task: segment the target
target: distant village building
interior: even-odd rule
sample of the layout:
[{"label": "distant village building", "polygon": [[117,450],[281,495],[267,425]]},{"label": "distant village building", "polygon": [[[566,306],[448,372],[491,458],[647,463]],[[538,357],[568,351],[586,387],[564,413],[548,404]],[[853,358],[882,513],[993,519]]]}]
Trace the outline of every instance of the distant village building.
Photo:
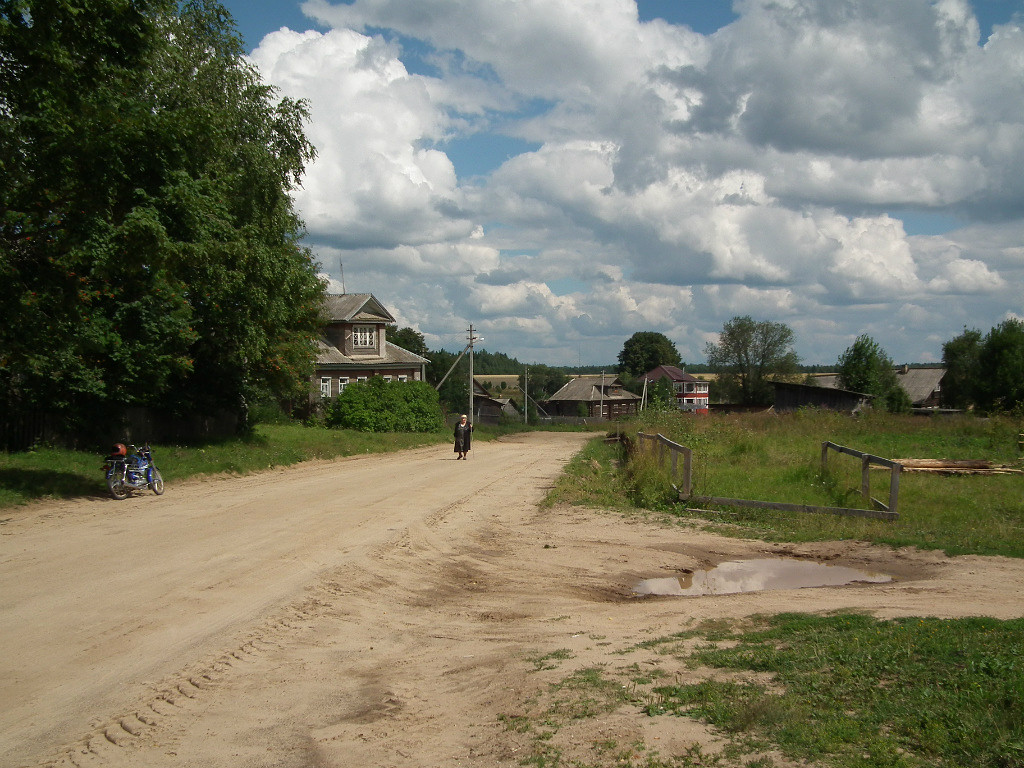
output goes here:
[{"label": "distant village building", "polygon": [[773,383],[774,393],[774,410],[778,412],[792,411],[807,407],[824,409],[850,413],[856,412],[871,404],[875,396],[831,387],[777,381]]},{"label": "distant village building", "polygon": [[[942,380],[946,373],[946,369],[940,365],[918,366],[913,367],[905,365],[896,368],[897,380],[908,396],[914,408],[939,408],[940,401]],[[815,386],[834,389],[838,388],[838,375],[833,372],[823,374],[811,374],[811,379]]]},{"label": "distant village building", "polygon": [[503,416],[507,418],[516,419],[520,418],[520,413],[512,403],[511,398],[501,398],[492,396],[482,383],[478,377],[474,377],[473,382],[474,423],[484,423],[497,424]]},{"label": "distant village building", "polygon": [[640,397],[624,389],[622,382],[615,375],[605,374],[589,374],[576,376],[554,394],[543,404],[546,412],[551,416],[615,419],[633,414],[638,411]]},{"label": "distant village building", "polygon": [[337,396],[348,384],[366,381],[373,376],[381,376],[387,381],[425,381],[427,359],[386,341],[386,325],[396,323],[395,318],[371,293],[328,295],[325,300],[324,311],[328,321],[318,342],[313,380],[314,388],[323,398]]},{"label": "distant village building", "polygon": [[642,379],[651,382],[666,379],[671,383],[676,406],[682,410],[705,414],[709,412],[709,383],[699,379],[674,366],[660,365],[643,375]]}]

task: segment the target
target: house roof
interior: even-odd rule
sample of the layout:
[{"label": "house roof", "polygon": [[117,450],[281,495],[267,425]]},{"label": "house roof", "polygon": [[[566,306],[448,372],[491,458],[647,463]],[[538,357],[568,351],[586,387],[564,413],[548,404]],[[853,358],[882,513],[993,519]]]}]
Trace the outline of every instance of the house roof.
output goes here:
[{"label": "house roof", "polygon": [[385,354],[379,357],[362,355],[353,357],[345,355],[336,347],[321,338],[317,343],[317,365],[353,365],[364,366],[368,364],[375,366],[408,364],[417,366],[430,361],[422,357],[389,342],[385,341]]},{"label": "house roof", "polygon": [[841,394],[858,398],[875,399],[875,395],[842,389],[836,386],[826,386],[818,383],[810,384],[806,384],[798,382],[776,381],[772,381],[771,384],[776,389],[786,389],[798,392],[809,390],[822,389],[829,389]]},{"label": "house roof", "polygon": [[[324,310],[329,323],[360,323],[385,324],[397,322],[393,316],[373,294],[367,293],[347,294],[330,294],[325,297]],[[377,367],[393,365],[421,365],[430,361],[426,359],[385,340],[383,355],[370,355],[348,356],[326,339],[322,338],[317,341],[317,351],[316,362],[318,366],[369,366]]]},{"label": "house roof", "polygon": [[696,377],[675,366],[664,365],[660,365],[645,374],[642,378],[649,380],[655,380],[663,378],[667,378],[674,382],[695,382],[701,380]]},{"label": "house roof", "polygon": [[912,403],[916,405],[927,400],[935,391],[939,390],[941,381],[946,372],[946,368],[939,366],[927,367],[907,368],[897,372],[900,383],[909,396]]},{"label": "house roof", "polygon": [[[597,374],[590,374],[576,376],[550,397],[547,401],[572,401],[597,402],[601,400],[612,401],[623,401],[640,400],[640,396],[622,389],[622,383],[617,377]],[[602,395],[602,379],[604,386]]]},{"label": "house roof", "polygon": [[[941,381],[947,370],[941,366],[928,366],[926,367],[904,367],[896,369],[898,381],[909,397],[912,403],[916,405],[925,401],[936,391],[940,388]],[[838,374],[813,374],[814,385],[834,389],[838,389]]]},{"label": "house roof", "polygon": [[330,294],[325,297],[324,308],[331,322],[359,322],[382,323],[395,323],[396,319],[391,314],[373,295],[368,293],[352,294]]}]

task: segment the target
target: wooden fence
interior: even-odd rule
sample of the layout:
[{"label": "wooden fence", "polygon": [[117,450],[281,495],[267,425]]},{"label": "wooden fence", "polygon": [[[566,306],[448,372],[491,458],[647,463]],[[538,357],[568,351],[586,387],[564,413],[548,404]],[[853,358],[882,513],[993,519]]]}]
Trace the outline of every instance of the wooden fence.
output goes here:
[{"label": "wooden fence", "polygon": [[[903,467],[897,462],[868,454],[838,445],[828,441],[822,443],[821,456],[822,472],[827,471],[828,451],[833,451],[859,458],[861,462],[861,493],[868,505],[874,504],[875,508],[868,509],[811,505],[709,496],[692,496],[692,449],[678,444],[661,435],[650,435],[639,433],[640,450],[651,444],[656,448],[659,465],[664,466],[667,453],[671,453],[671,476],[674,481],[678,473],[678,456],[683,455],[683,468],[682,487],[672,486],[678,491],[680,501],[716,504],[787,511],[863,517],[894,521],[899,517],[897,510],[900,471]],[[888,505],[871,496],[869,469],[873,464],[890,468],[890,482]]]},{"label": "wooden fence", "polygon": [[666,454],[671,454],[671,476],[674,481],[678,474],[678,460],[681,454],[683,458],[683,475],[682,488],[678,488],[674,482],[672,487],[679,492],[682,498],[687,498],[691,495],[692,483],[692,449],[681,445],[672,441],[660,434],[650,435],[641,432],[638,433],[641,449],[650,441],[656,449],[659,466],[664,466]]},{"label": "wooden fence", "polygon": [[[903,467],[898,462],[858,451],[838,445],[827,440],[822,443],[821,454],[821,470],[823,474],[827,471],[828,454],[829,450],[861,459],[861,493],[867,504],[874,503],[878,510],[890,513],[893,519],[898,518],[897,510],[900,473]],[[888,467],[890,471],[890,481],[888,505],[871,496],[870,485],[870,469],[872,465]]]}]

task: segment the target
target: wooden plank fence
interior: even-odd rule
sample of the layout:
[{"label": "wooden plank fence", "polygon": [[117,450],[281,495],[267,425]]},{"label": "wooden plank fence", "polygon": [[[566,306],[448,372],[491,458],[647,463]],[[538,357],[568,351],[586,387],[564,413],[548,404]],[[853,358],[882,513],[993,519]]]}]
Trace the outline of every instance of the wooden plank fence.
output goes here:
[{"label": "wooden plank fence", "polygon": [[[681,501],[716,504],[797,512],[862,517],[893,521],[899,518],[897,509],[899,484],[899,476],[902,466],[897,462],[868,454],[827,441],[822,443],[821,456],[822,472],[827,471],[828,451],[833,451],[858,458],[861,462],[861,493],[868,505],[875,504],[874,508],[867,509],[811,505],[753,500],[713,496],[692,496],[692,449],[678,444],[659,434],[653,435],[638,433],[640,449],[651,443],[657,451],[659,465],[664,466],[666,454],[671,452],[671,476],[674,481],[678,473],[678,456],[683,455],[682,488],[673,483]],[[890,468],[890,483],[888,505],[871,496],[869,467],[873,465]]]},{"label": "wooden plank fence", "polygon": [[689,496],[692,488],[692,449],[681,445],[672,441],[660,434],[650,435],[640,432],[639,434],[641,449],[648,442],[652,442],[656,448],[659,465],[663,467],[667,452],[671,454],[671,476],[674,480],[678,473],[678,456],[683,455],[683,486],[681,490],[673,484],[674,488],[682,495]]}]

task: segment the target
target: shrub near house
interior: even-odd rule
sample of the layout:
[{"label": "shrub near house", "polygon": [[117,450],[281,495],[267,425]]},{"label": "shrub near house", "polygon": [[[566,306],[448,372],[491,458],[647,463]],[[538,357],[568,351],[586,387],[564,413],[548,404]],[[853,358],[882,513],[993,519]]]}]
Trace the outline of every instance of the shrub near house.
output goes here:
[{"label": "shrub near house", "polygon": [[373,377],[367,381],[349,385],[338,395],[327,402],[325,409],[325,422],[329,427],[349,429],[366,432],[430,432],[440,430],[443,426],[438,396],[434,388],[424,382],[388,382],[382,377]]}]

